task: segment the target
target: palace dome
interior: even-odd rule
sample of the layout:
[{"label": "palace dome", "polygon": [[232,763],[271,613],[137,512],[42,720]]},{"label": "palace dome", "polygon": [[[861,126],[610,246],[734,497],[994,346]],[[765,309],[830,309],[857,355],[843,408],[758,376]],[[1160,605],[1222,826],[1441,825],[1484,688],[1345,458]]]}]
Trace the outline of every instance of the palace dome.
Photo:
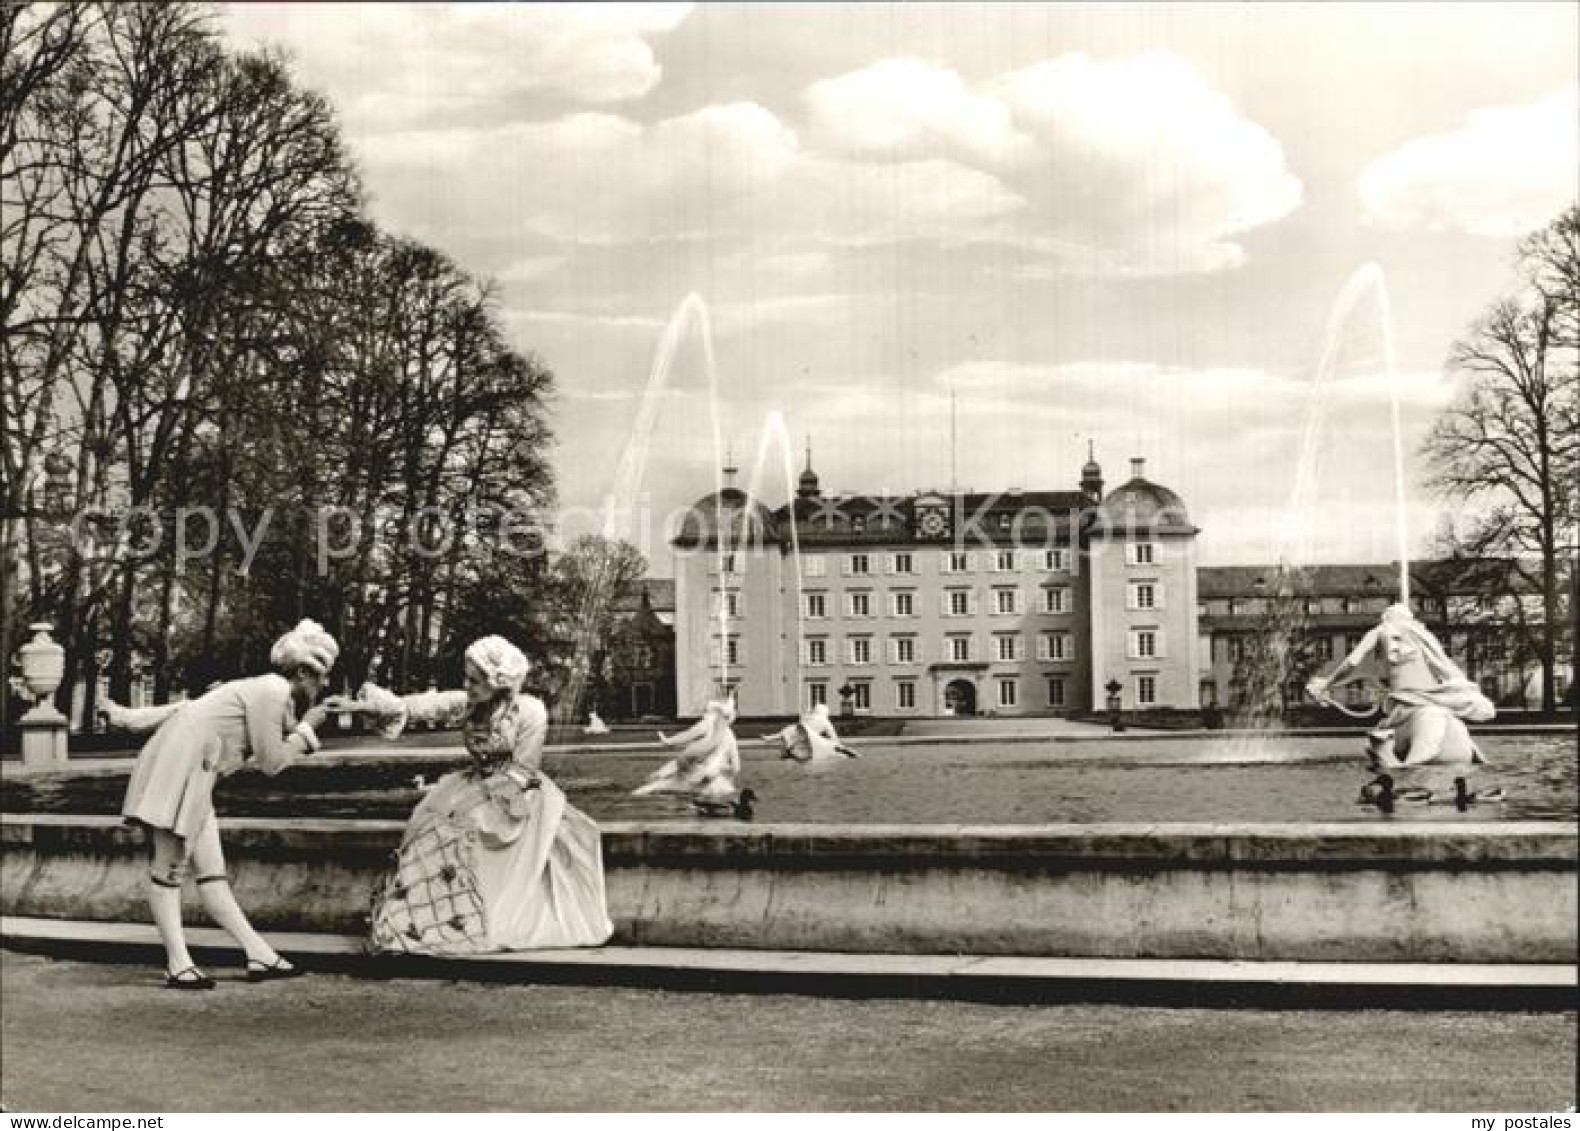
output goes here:
[{"label": "palace dome", "polygon": [[678,546],[716,545],[722,529],[730,546],[771,544],[779,541],[778,528],[769,509],[737,487],[726,487],[720,491],[709,493],[693,503],[684,516],[673,542]]}]

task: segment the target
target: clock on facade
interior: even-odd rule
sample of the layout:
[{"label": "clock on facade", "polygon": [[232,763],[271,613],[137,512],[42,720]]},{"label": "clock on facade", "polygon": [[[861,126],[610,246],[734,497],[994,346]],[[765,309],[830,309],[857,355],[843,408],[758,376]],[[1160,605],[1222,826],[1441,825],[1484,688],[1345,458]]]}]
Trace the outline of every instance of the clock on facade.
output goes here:
[{"label": "clock on facade", "polygon": [[942,500],[926,502],[918,501],[915,512],[916,530],[919,537],[931,539],[941,539],[949,537],[950,527],[948,505]]}]

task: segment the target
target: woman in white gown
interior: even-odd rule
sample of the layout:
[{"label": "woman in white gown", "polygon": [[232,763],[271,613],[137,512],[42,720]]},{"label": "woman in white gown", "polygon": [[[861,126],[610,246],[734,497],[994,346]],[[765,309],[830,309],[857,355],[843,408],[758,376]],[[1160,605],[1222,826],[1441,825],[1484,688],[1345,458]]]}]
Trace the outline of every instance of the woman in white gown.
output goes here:
[{"label": "woman in white gown", "polygon": [[676,794],[706,801],[716,801],[737,797],[740,793],[741,763],[737,740],[731,728],[737,714],[733,702],[727,699],[710,701],[696,724],[674,737],[658,736],[666,746],[684,745],[682,752],[650,775],[646,782],[633,791],[634,796],[657,794]]},{"label": "woman in white gown", "polygon": [[392,872],[376,891],[371,921],[372,944],[379,950],[437,955],[463,955],[511,950],[595,946],[606,942],[614,929],[607,913],[599,831],[593,821],[569,804],[562,791],[539,769],[549,722],[542,701],[520,691],[529,667],[525,655],[504,639],[490,635],[467,648],[465,690],[397,696],[369,684],[350,708],[369,715],[388,738],[411,722],[460,723],[472,766],[439,779],[412,813]]},{"label": "woman in white gown", "polygon": [[1496,708],[1445,653],[1441,644],[1404,605],[1396,604],[1385,610],[1379,625],[1371,630],[1327,678],[1312,679],[1306,690],[1319,702],[1331,702],[1330,689],[1364,678],[1380,668],[1387,690],[1382,721],[1372,733],[1372,748],[1380,769],[1433,763],[1462,765],[1486,762],[1464,723],[1491,720]]}]

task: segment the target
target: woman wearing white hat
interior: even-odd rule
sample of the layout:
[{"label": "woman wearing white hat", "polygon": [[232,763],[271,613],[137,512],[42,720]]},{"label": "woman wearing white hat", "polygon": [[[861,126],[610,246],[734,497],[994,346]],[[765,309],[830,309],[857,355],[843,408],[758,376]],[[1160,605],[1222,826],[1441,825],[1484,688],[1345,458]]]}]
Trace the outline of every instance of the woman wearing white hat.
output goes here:
[{"label": "woman wearing white hat", "polygon": [[212,799],[215,781],[250,763],[271,776],[320,745],[316,733],[327,717],[327,708],[313,704],[323,690],[325,676],[339,655],[336,641],[315,622],[305,619],[273,645],[270,659],[277,672],[221,684],[170,714],[142,750],[133,769],[122,811],[126,822],[148,829],[153,853],[147,891],[149,905],[167,955],[167,987],[178,989],[211,989],[216,983],[195,966],[187,949],[181,917],[181,888],[190,867],[209,916],[235,938],[247,955],[247,979],[261,982],[300,973],[253,930],[235,899],[227,878]]},{"label": "woman wearing white hat", "polygon": [[376,893],[371,924],[373,944],[384,951],[445,955],[600,945],[613,933],[606,906],[599,830],[592,820],[569,804],[562,791],[539,769],[549,721],[541,700],[520,691],[530,666],[525,654],[500,636],[478,639],[465,652],[465,689],[400,697],[370,684],[364,687],[357,702],[336,704],[368,715],[386,737],[394,737],[411,722],[459,722],[472,765],[440,779],[413,811],[392,871]]}]

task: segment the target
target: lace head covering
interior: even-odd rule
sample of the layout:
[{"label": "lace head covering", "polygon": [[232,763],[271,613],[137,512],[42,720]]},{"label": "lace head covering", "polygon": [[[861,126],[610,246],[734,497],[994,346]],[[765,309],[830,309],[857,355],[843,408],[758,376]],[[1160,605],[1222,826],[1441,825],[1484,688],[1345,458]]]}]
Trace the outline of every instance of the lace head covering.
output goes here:
[{"label": "lace head covering", "polygon": [[270,660],[272,665],[284,672],[304,665],[321,675],[326,674],[338,658],[339,650],[337,642],[320,624],[310,619],[303,619],[296,627],[276,640],[271,649]]},{"label": "lace head covering", "polygon": [[466,649],[465,658],[481,672],[491,687],[499,691],[519,691],[531,666],[524,653],[508,641],[496,634],[478,639]]}]

